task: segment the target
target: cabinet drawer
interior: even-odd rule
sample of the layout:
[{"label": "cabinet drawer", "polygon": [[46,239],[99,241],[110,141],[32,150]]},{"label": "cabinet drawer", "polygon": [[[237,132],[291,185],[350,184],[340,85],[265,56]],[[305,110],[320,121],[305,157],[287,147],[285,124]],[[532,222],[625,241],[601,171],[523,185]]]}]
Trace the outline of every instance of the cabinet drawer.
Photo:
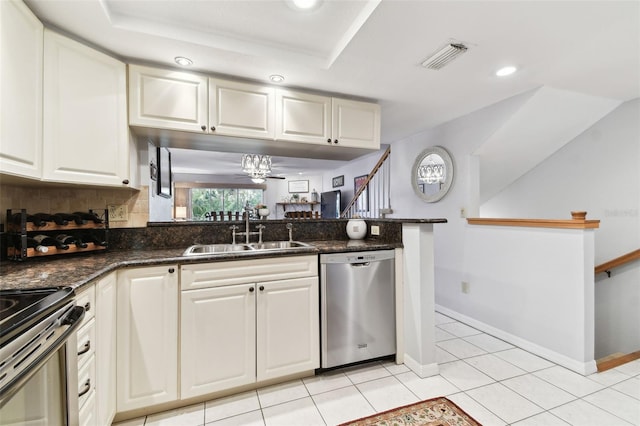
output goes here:
[{"label": "cabinet drawer", "polygon": [[95,352],[96,333],[95,326],[95,319],[91,319],[88,323],[83,326],[77,333],[77,343],[78,365],[83,366],[91,357]]},{"label": "cabinet drawer", "polygon": [[81,327],[89,322],[94,317],[95,313],[95,303],[96,299],[95,292],[95,285],[91,285],[84,289],[76,295],[76,305],[85,307],[85,315],[81,324]]},{"label": "cabinet drawer", "polygon": [[97,417],[95,390],[90,390],[89,395],[84,404],[79,410],[79,426],[94,426],[99,424]]},{"label": "cabinet drawer", "polygon": [[89,361],[84,364],[78,371],[78,393],[79,399],[78,403],[79,409],[83,407],[85,403],[95,391],[95,356],[92,354]]},{"label": "cabinet drawer", "polygon": [[278,258],[267,258],[186,265],[181,266],[181,290],[187,290],[264,281],[317,276],[318,259],[315,255]]}]

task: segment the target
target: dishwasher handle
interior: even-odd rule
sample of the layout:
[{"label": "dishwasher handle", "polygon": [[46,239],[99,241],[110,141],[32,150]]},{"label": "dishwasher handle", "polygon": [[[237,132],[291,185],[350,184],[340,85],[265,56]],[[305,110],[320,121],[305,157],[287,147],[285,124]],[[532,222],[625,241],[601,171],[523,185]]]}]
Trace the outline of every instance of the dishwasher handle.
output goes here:
[{"label": "dishwasher handle", "polygon": [[372,262],[362,262],[358,263],[351,263],[350,265],[355,268],[362,268],[369,267],[371,263]]}]

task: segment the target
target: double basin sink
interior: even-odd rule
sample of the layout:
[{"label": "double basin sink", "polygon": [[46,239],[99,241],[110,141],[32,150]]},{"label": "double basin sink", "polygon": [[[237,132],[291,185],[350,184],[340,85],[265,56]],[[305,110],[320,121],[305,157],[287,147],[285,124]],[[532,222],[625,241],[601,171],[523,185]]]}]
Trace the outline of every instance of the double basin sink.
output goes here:
[{"label": "double basin sink", "polygon": [[271,250],[289,250],[299,248],[313,247],[310,244],[297,241],[271,241],[269,242],[243,244],[217,244],[193,245],[187,248],[183,254],[185,256],[207,255],[227,253],[238,252],[249,252],[247,251],[257,252]]}]

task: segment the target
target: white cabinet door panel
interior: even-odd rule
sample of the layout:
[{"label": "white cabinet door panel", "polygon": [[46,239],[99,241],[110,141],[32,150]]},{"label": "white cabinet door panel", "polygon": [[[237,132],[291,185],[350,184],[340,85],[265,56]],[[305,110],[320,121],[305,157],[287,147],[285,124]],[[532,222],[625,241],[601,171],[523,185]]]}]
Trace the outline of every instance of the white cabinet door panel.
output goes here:
[{"label": "white cabinet door panel", "polygon": [[42,123],[43,25],[22,1],[5,1],[0,1],[0,172],[35,178],[41,178]]},{"label": "white cabinet door panel", "polygon": [[117,393],[117,412],[142,408],[160,403],[177,400],[178,354],[178,283],[177,274],[168,271],[177,270],[176,265],[122,270],[118,272],[117,307],[117,362],[118,370]]},{"label": "white cabinet door panel", "polygon": [[129,145],[126,115],[126,68],[124,63],[61,35],[45,30],[44,45],[44,82],[43,179],[51,181],[116,186],[122,186],[129,175]]},{"label": "white cabinet door panel", "polygon": [[184,399],[255,382],[255,284],[250,284],[239,285],[181,292],[181,397]]},{"label": "white cabinet door panel", "polygon": [[129,121],[130,125],[181,130],[203,133],[207,131],[207,122],[208,118],[207,109],[207,77],[186,73],[133,65],[129,65]]},{"label": "white cabinet door panel", "polygon": [[257,380],[261,381],[319,368],[319,312],[318,277],[311,277],[262,283],[258,283],[257,317]]},{"label": "white cabinet door panel", "polygon": [[265,139],[273,139],[275,134],[274,126],[275,116],[275,96],[272,88],[249,84],[209,78],[209,130],[213,134]]},{"label": "white cabinet door panel", "polygon": [[96,403],[97,424],[103,425],[111,424],[116,411],[116,341],[117,331],[116,313],[117,299],[116,295],[117,273],[114,272],[99,281],[96,285],[96,297],[95,310],[97,339],[96,344],[96,392],[97,396]]},{"label": "white cabinet door panel", "polygon": [[276,90],[276,139],[318,144],[329,144],[331,139],[331,98],[327,97],[286,90]]},{"label": "white cabinet door panel", "polygon": [[332,109],[332,134],[334,141],[337,139],[340,146],[359,148],[380,149],[380,128],[381,122],[379,105],[371,103],[354,101],[345,99],[333,98]]}]

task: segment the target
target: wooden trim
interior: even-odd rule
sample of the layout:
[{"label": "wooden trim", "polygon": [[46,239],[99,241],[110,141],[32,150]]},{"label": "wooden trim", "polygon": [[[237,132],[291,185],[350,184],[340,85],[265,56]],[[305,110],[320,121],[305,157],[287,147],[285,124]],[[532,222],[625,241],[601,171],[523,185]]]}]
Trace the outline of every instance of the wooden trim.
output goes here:
[{"label": "wooden trim", "polygon": [[640,259],[640,249],[638,249],[623,255],[610,261],[604,263],[595,267],[595,274],[609,271],[614,268],[623,265],[632,261]]},{"label": "wooden trim", "polygon": [[600,220],[586,220],[582,219],[566,220],[540,219],[518,219],[496,218],[467,218],[468,224],[473,225],[509,226],[514,227],[530,227],[549,228],[572,229],[595,229],[599,228]]},{"label": "wooden trim", "polygon": [[619,366],[635,360],[640,359],[640,350],[632,353],[611,358],[607,357],[602,360],[597,362],[597,368],[598,372],[602,372]]}]

